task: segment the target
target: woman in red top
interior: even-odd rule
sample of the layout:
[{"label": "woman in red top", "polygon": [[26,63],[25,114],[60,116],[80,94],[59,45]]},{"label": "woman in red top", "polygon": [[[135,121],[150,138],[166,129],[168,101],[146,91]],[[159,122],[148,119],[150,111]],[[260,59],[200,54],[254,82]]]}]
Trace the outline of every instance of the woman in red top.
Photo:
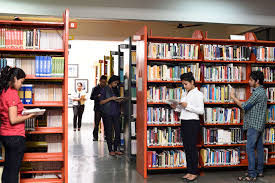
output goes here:
[{"label": "woman in red top", "polygon": [[24,108],[22,103],[18,95],[18,91],[21,87],[26,75],[22,69],[18,68],[11,68],[7,66],[1,71],[0,80],[0,123],[1,121],[0,130],[0,138],[5,148],[5,157],[4,168],[2,176],[2,183],[17,183],[19,171],[24,154],[25,146],[25,125],[24,121],[29,118],[33,117],[33,114],[28,115],[24,116],[21,115]]}]

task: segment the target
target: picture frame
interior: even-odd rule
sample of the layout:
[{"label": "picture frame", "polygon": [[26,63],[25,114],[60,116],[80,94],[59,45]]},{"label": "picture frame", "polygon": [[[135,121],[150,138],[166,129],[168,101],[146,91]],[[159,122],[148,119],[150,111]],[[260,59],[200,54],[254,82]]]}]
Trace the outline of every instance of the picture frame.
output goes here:
[{"label": "picture frame", "polygon": [[78,64],[68,64],[68,77],[71,78],[78,78],[78,70],[79,72]]},{"label": "picture frame", "polygon": [[87,94],[89,90],[88,89],[88,79],[75,79],[75,84],[74,87],[76,92],[77,90],[77,85],[78,83],[82,83],[83,88],[82,86],[82,88],[83,92],[84,90]]}]

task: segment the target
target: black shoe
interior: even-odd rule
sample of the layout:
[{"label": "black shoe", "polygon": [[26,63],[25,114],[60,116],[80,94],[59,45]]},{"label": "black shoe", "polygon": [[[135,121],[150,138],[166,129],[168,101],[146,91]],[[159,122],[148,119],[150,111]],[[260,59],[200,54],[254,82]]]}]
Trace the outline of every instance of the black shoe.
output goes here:
[{"label": "black shoe", "polygon": [[99,140],[94,138],[93,141],[97,141]]},{"label": "black shoe", "polygon": [[198,179],[198,176],[193,179],[192,180],[187,178],[183,178],[183,181],[186,182],[192,182]]}]

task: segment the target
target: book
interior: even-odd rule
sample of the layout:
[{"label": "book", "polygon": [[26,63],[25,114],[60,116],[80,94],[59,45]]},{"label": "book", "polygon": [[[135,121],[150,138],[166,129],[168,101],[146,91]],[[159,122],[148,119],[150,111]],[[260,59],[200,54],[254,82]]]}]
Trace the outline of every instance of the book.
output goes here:
[{"label": "book", "polygon": [[206,109],[205,107],[204,120],[204,124],[237,124],[241,123],[242,116],[241,109],[237,108],[238,107],[228,108],[217,107],[211,108],[207,107]]},{"label": "book", "polygon": [[267,86],[266,91],[268,102],[275,102],[275,87],[268,87]]},{"label": "book", "polygon": [[156,107],[148,107],[147,110],[147,124],[180,124],[180,113],[172,109],[167,107],[168,108]]},{"label": "book", "polygon": [[274,82],[275,80],[275,69],[274,69],[271,67],[252,67],[252,71],[260,71],[264,73],[264,81],[267,82]]},{"label": "book", "polygon": [[170,99],[181,101],[180,100],[182,94],[185,90],[181,87],[173,88],[169,88],[165,86],[158,87],[154,86],[149,86],[148,90],[147,91],[147,101],[150,102],[165,102]]},{"label": "book", "polygon": [[159,127],[153,127],[147,129],[147,143],[148,147],[153,146],[175,146],[184,144],[182,142],[182,140],[179,126],[174,128],[170,127],[165,128]]},{"label": "book", "polygon": [[34,108],[36,109],[32,109],[24,110],[22,111],[22,115],[34,114],[37,115],[43,115],[45,113],[46,109]]},{"label": "book", "polygon": [[274,62],[275,60],[275,47],[269,47],[259,46],[256,46],[252,47],[252,52],[255,54],[256,58],[257,61],[266,62]]}]

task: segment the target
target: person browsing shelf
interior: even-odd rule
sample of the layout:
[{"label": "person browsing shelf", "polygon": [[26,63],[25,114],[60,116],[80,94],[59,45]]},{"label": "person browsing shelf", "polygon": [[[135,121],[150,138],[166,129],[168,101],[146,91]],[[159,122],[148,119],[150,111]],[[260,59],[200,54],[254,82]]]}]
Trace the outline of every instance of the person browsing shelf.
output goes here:
[{"label": "person browsing shelf", "polygon": [[18,178],[19,172],[24,154],[25,148],[25,120],[34,117],[34,114],[22,115],[23,110],[25,110],[21,101],[18,95],[18,91],[21,87],[26,77],[25,73],[22,69],[18,68],[11,68],[8,66],[2,69],[0,77],[0,119],[1,123],[0,130],[0,138],[5,149],[5,156],[4,169],[2,175],[2,183],[18,183]]},{"label": "person browsing shelf", "polygon": [[183,92],[179,105],[172,104],[171,107],[181,112],[180,116],[181,122],[181,133],[183,140],[184,150],[186,154],[187,166],[187,173],[185,176],[181,177],[187,182],[193,181],[197,179],[199,171],[198,170],[198,150],[196,146],[198,142],[198,140],[200,129],[200,124],[199,115],[204,115],[204,100],[203,93],[199,91],[197,87],[195,87],[195,80],[192,72],[188,72],[181,75],[181,80],[186,92]]},{"label": "person browsing shelf", "polygon": [[[101,93],[100,99],[101,111],[103,115],[105,128],[106,130],[106,139],[108,147],[109,153],[111,156],[118,155],[122,155],[123,153],[119,151],[118,150],[118,146],[120,146],[120,126],[121,128],[120,119],[120,104],[123,100],[118,98],[119,96],[117,89],[117,88],[119,81],[119,77],[115,75],[114,75],[108,80],[108,84],[106,87],[102,88]],[[114,144],[112,142],[112,127],[114,126],[115,135]]]},{"label": "person browsing shelf", "polygon": [[75,132],[76,130],[77,127],[79,132],[80,131],[82,122],[82,116],[84,111],[86,98],[86,94],[85,91],[82,90],[83,86],[84,85],[80,82],[78,83],[77,84],[77,89],[75,93],[74,93],[72,97],[73,97],[73,113],[74,111],[73,126]]},{"label": "person browsing shelf", "polygon": [[[265,126],[266,121],[267,101],[267,97],[266,92],[263,86],[264,76],[263,72],[259,71],[254,71],[250,73],[249,84],[253,89],[252,94],[248,100],[244,102],[242,102],[236,98],[235,94],[235,90],[233,87],[231,90],[230,96],[239,107],[244,110],[244,120],[243,129],[247,131],[247,141],[246,148],[248,160],[248,172],[243,176],[238,177],[238,181],[256,181],[257,177],[263,177],[264,159],[264,152],[263,137]],[[255,149],[257,153],[257,170],[255,167]]]},{"label": "person browsing shelf", "polygon": [[102,117],[102,113],[100,109],[100,100],[99,100],[101,95],[100,93],[101,89],[105,87],[107,82],[107,77],[103,75],[100,77],[100,81],[99,84],[95,87],[93,89],[90,98],[92,100],[94,100],[94,119],[95,125],[94,123],[93,137],[93,141],[97,141],[98,139],[98,131],[100,122],[103,116]]}]

